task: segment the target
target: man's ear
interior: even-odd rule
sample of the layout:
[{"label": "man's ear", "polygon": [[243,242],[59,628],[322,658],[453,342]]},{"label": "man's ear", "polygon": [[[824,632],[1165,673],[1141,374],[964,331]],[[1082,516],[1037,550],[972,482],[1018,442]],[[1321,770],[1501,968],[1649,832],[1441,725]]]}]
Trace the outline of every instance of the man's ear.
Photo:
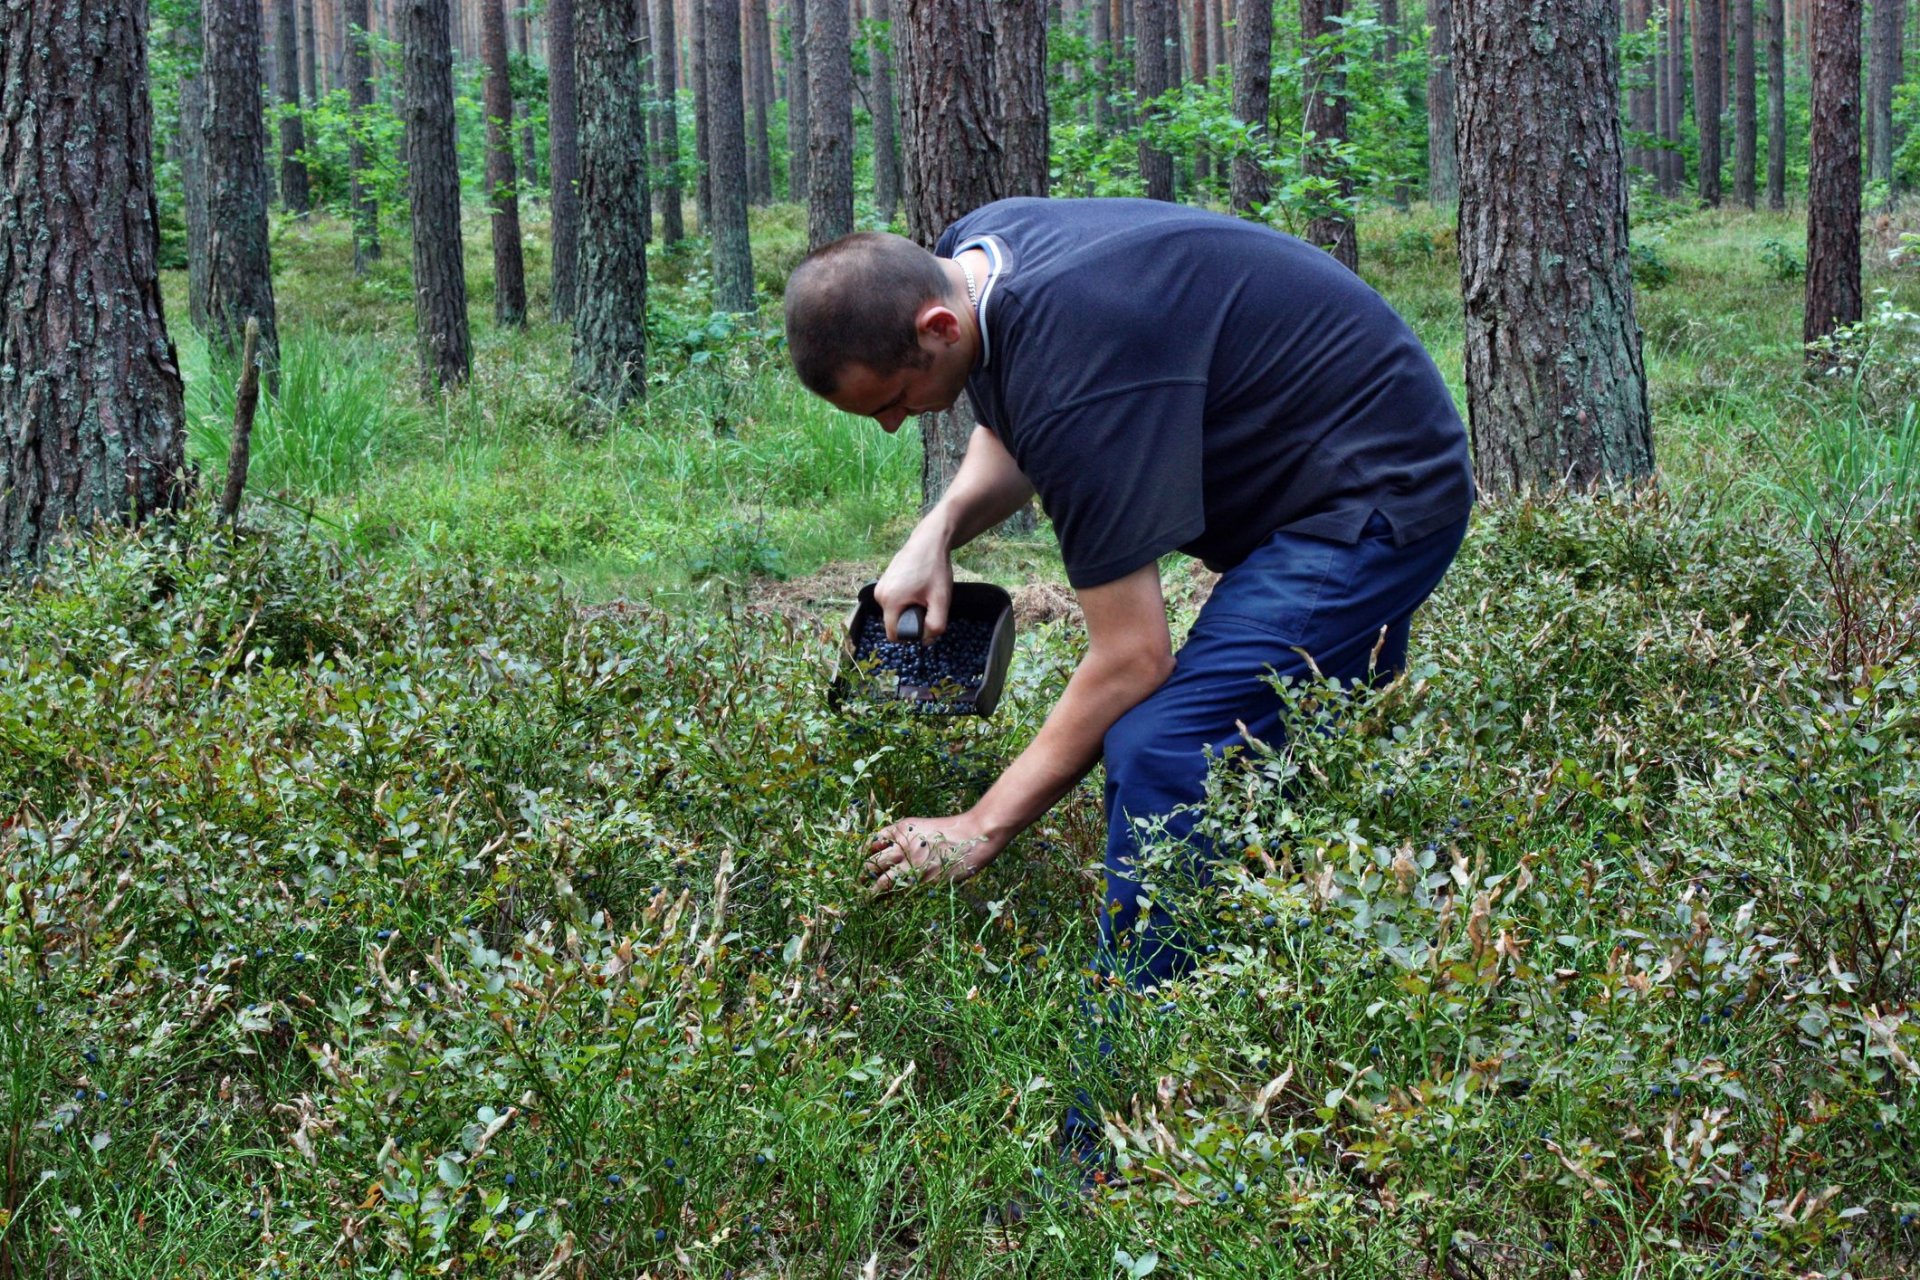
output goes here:
[{"label": "man's ear", "polygon": [[924,305],[916,318],[916,331],[923,336],[932,336],[950,345],[959,342],[962,331],[960,321],[956,313],[943,303],[935,301]]}]

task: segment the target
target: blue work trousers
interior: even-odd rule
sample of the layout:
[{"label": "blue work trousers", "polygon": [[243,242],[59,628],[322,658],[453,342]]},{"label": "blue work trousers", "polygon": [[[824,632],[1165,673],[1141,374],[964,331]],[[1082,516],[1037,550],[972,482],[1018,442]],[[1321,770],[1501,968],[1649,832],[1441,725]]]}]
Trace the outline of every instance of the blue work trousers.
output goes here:
[{"label": "blue work trousers", "polygon": [[1322,675],[1348,682],[1389,679],[1406,665],[1410,617],[1438,584],[1463,541],[1466,519],[1405,546],[1395,546],[1386,519],[1376,513],[1355,545],[1280,531],[1220,579],[1176,656],[1175,671],[1161,687],[1119,719],[1105,736],[1107,842],[1105,908],[1101,917],[1102,958],[1107,970],[1139,990],[1168,981],[1189,967],[1193,949],[1178,933],[1165,905],[1150,901],[1144,908],[1136,864],[1145,822],[1159,830],[1150,838],[1179,845],[1192,883],[1205,883],[1215,853],[1194,829],[1210,762],[1243,740],[1240,729],[1276,746],[1284,739],[1280,699],[1270,682],[1275,676],[1309,678],[1308,653]]}]

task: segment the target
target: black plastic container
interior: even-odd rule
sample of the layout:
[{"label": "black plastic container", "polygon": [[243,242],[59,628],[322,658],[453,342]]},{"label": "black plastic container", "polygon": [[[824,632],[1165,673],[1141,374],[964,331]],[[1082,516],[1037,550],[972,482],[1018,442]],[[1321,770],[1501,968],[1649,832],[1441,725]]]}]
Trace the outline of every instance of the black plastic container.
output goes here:
[{"label": "black plastic container", "polygon": [[999,703],[1012,657],[1015,628],[1010,594],[990,583],[968,582],[955,583],[946,633],[930,645],[885,641],[883,611],[874,597],[874,582],[861,587],[857,604],[850,617],[829,695],[835,708],[858,699],[901,701],[922,714],[990,715]]}]

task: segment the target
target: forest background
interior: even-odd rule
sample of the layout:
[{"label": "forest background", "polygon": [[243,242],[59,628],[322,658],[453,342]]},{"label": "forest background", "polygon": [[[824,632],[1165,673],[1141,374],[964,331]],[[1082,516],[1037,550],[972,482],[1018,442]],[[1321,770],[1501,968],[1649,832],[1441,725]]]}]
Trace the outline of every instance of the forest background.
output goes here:
[{"label": "forest background", "polygon": [[[99,101],[125,108],[155,326],[179,405],[121,378],[199,477],[108,508],[181,513],[66,544],[29,519],[18,449],[0,530],[29,577],[0,597],[0,1084],[0,1275],[1909,1275],[1920,1258],[1920,1034],[1910,933],[1920,806],[1920,340],[1908,191],[1920,173],[1920,93],[1904,81],[1907,7],[1812,0],[1597,5],[778,0],[205,0],[153,0],[150,24],[8,10],[0,155],[18,176],[63,99],[35,91],[35,53],[92,30]],[[859,226],[930,237],[974,202],[1016,193],[1176,198],[1266,220],[1341,255],[1413,322],[1462,400],[1486,497],[1458,567],[1417,624],[1413,672],[1374,694],[1287,689],[1297,733],[1223,765],[1208,821],[1234,860],[1186,910],[1209,942],[1190,980],[1096,1010],[1113,1054],[1090,1066],[1086,998],[1102,828],[1096,775],[975,883],[876,908],[852,880],[862,836],[896,815],[961,808],[1034,731],[1084,643],[1049,535],[1029,519],[969,548],[960,571],[1020,589],[1023,631],[1006,707],[987,722],[829,709],[824,686],[846,609],[951,472],[955,421],[891,438],[804,395],[780,350],[778,293],[807,247]],[[33,374],[62,360],[23,248],[5,259],[8,429],[19,443]],[[1051,1146],[1062,1107],[1079,1085],[1097,1092],[1118,1179],[1082,1196]],[[1205,598],[1206,577],[1168,562],[1175,626]],[[219,502],[244,419],[246,505]],[[8,234],[49,219],[13,181]],[[1541,362],[1490,360],[1516,332]]]}]

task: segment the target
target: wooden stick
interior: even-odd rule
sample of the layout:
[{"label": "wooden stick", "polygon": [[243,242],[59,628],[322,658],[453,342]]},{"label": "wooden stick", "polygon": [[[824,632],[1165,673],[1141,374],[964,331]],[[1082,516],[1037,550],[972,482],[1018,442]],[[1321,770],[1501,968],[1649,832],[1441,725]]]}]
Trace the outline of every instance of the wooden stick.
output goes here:
[{"label": "wooden stick", "polygon": [[250,461],[250,441],[259,393],[259,373],[257,359],[259,324],[256,317],[248,317],[243,344],[241,374],[236,403],[233,436],[226,482],[221,504],[221,517],[228,522],[234,522],[241,501]]}]

